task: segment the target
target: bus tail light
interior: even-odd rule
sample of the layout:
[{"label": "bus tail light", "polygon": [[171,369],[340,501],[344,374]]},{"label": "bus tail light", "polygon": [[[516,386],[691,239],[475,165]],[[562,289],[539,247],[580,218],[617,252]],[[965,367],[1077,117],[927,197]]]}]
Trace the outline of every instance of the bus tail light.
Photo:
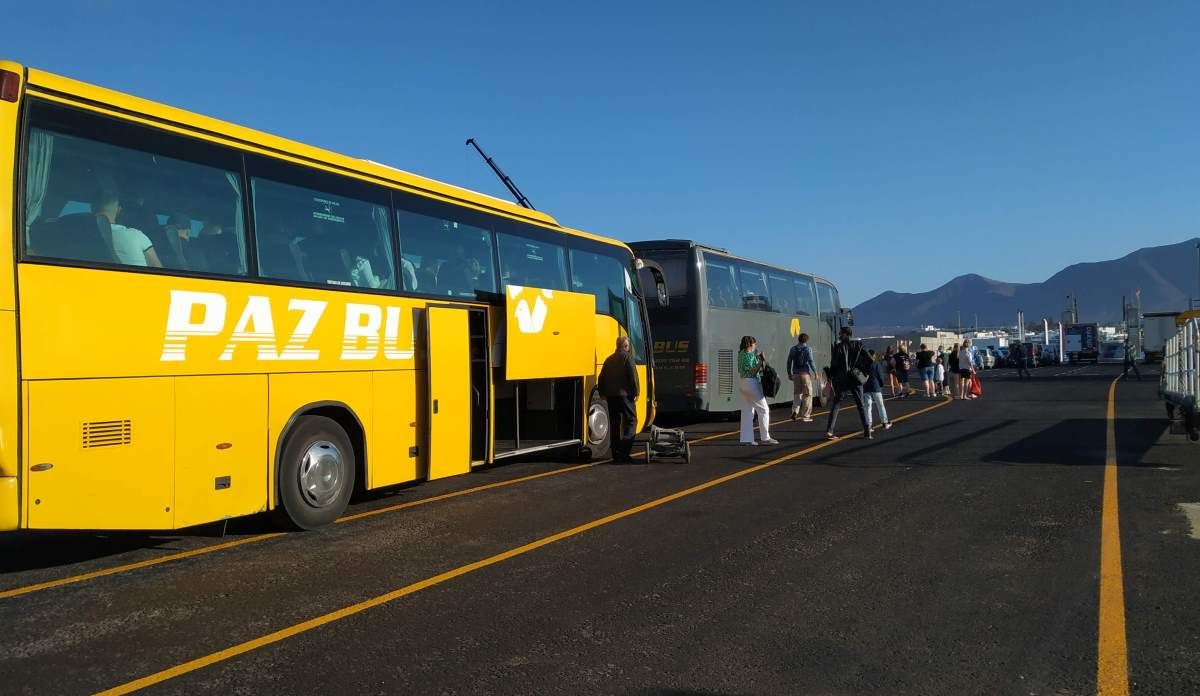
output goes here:
[{"label": "bus tail light", "polygon": [[694,386],[698,389],[707,387],[708,383],[708,363],[696,363],[694,366]]},{"label": "bus tail light", "polygon": [[10,71],[0,70],[0,100],[17,103],[19,93],[20,77],[17,73]]}]

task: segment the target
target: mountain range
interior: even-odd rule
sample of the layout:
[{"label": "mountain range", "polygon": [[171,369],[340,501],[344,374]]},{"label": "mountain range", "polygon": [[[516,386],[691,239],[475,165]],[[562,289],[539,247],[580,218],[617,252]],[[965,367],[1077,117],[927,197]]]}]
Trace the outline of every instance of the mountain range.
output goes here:
[{"label": "mountain range", "polygon": [[1119,322],[1121,318],[1121,297],[1133,304],[1135,288],[1141,288],[1141,307],[1144,312],[1186,309],[1197,282],[1197,238],[1175,244],[1140,249],[1118,259],[1070,265],[1041,283],[1011,283],[969,274],[956,277],[937,289],[921,293],[884,292],[856,306],[853,311],[856,325],[885,328],[913,328],[930,324],[946,327],[956,327],[960,311],[963,326],[973,325],[977,314],[979,326],[1005,326],[1015,324],[1017,310],[1023,310],[1027,323],[1046,317],[1057,322],[1066,307],[1068,294],[1076,298],[1081,322]]}]

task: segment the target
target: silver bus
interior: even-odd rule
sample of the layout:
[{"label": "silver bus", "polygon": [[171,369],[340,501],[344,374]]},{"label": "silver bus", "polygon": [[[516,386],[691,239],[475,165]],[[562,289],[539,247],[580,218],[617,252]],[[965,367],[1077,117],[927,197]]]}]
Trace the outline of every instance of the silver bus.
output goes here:
[{"label": "silver bus", "polygon": [[808,333],[819,373],[828,364],[831,346],[843,320],[836,287],[824,278],[734,256],[725,250],[686,240],[656,240],[629,243],[639,257],[658,263],[664,271],[670,297],[668,307],[647,306],[654,343],[656,396],[658,412],[727,412],[740,409],[736,356],[741,336],[754,335],[769,364],[775,367],[785,382],[771,403],[782,404],[791,401],[792,388],[784,370],[788,353],[800,333]]}]

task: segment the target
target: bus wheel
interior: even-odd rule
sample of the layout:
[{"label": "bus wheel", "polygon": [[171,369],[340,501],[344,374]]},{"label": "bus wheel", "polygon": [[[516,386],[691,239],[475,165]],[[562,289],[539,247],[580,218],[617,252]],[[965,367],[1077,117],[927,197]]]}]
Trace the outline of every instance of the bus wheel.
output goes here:
[{"label": "bus wheel", "polygon": [[594,392],[590,400],[587,415],[587,435],[592,457],[596,459],[605,459],[610,456],[611,448],[611,422],[606,403],[600,396],[598,392]]},{"label": "bus wheel", "polygon": [[278,482],[282,513],[286,522],[300,530],[313,530],[330,524],[345,511],[354,488],[355,468],[355,454],[349,438],[342,427],[334,420],[324,416],[309,415],[298,418],[286,441],[279,463]]}]

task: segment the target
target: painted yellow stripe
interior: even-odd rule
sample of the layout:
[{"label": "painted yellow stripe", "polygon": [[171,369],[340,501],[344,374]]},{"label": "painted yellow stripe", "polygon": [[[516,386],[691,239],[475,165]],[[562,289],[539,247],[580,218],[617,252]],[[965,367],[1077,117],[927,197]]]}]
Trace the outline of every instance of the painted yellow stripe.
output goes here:
[{"label": "painted yellow stripe", "polygon": [[14,588],[0,592],[0,599],[14,597],[52,588],[81,582],[110,575],[121,573],[188,558],[248,544],[280,536],[282,532],[258,535],[142,561],[103,569],[59,579]]},{"label": "painted yellow stripe", "polygon": [[1119,376],[1109,386],[1106,421],[1106,457],[1103,494],[1100,566],[1097,692],[1102,696],[1127,696],[1129,692],[1128,661],[1119,522],[1118,481],[1115,428],[1115,393]]},{"label": "painted yellow stripe", "polygon": [[[857,432],[834,440],[827,440],[758,465],[743,469],[545,537],[371,598],[258,637],[100,692],[101,696],[126,694],[152,686],[346,618],[426,589],[614,522],[721,485],[861,435]],[[952,400],[946,399],[940,402],[892,420],[899,422],[949,404]]]},{"label": "painted yellow stripe", "polygon": [[[44,582],[0,591],[0,599],[10,598],[48,589],[82,582],[94,579],[194,557],[283,536],[282,531],[257,535],[182,552]],[[495,482],[453,492],[345,516],[336,521],[340,523],[427,504],[547,477],[591,467],[595,464],[583,464],[503,481]]]},{"label": "painted yellow stripe", "polygon": [[[87,581],[111,575],[124,573],[263,541],[283,535],[282,533],[267,533],[127,564],[120,565],[76,575],[0,591],[0,600]],[[478,486],[432,497],[352,514],[339,518],[335,523],[343,523],[485,491],[556,475],[589,468],[609,460],[573,466],[518,478]],[[739,434],[739,430],[706,436],[691,442],[701,442]],[[643,457],[643,452],[635,452],[633,457]],[[782,419],[771,425],[789,422]],[[827,410],[813,415],[825,415]],[[847,410],[849,406],[839,410]]]}]

